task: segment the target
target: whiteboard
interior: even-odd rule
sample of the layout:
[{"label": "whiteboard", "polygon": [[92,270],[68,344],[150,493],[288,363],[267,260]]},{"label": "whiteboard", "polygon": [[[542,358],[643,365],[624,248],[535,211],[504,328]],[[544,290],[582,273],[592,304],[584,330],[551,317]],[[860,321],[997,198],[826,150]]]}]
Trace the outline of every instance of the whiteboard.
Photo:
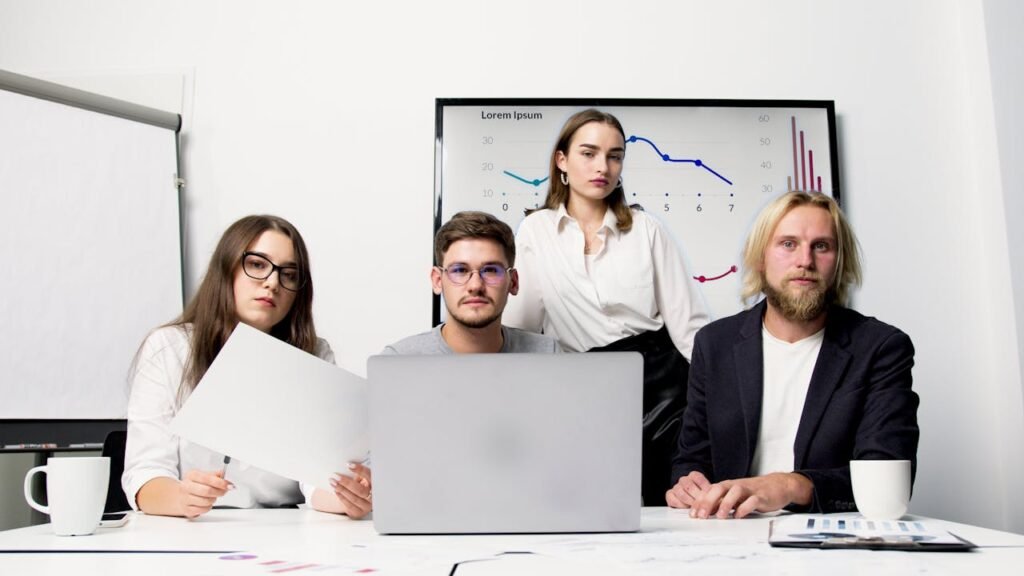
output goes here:
[{"label": "whiteboard", "polygon": [[[740,272],[742,245],[757,213],[766,203],[789,190],[817,190],[839,199],[834,103],[830,101],[724,100],[646,100],[438,99],[436,108],[437,120],[435,202],[435,230],[459,210],[480,210],[494,214],[516,229],[526,209],[542,206],[548,189],[549,165],[553,147],[564,122],[574,113],[593,106],[618,117],[626,134],[626,155],[622,174],[627,203],[637,204],[664,224],[681,248],[696,291],[701,295],[713,319],[740,312]],[[435,300],[435,323],[439,321],[439,303]]]},{"label": "whiteboard", "polygon": [[[177,128],[170,129],[9,90],[0,82],[0,193],[4,226],[0,226],[0,393],[0,419],[122,419],[126,417],[128,371],[136,351],[149,330],[181,314],[183,293],[177,165]],[[69,89],[63,94],[92,96]],[[95,96],[91,101],[116,101]],[[1,80],[19,77],[7,73]]]}]

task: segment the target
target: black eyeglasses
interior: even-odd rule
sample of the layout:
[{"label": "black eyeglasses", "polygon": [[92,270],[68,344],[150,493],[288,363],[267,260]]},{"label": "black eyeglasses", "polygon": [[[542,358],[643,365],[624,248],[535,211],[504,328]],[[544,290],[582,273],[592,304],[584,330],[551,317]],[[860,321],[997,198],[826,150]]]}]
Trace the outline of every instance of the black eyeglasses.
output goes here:
[{"label": "black eyeglasses", "polygon": [[473,273],[477,273],[483,282],[488,285],[493,286],[499,285],[504,281],[507,272],[514,269],[510,267],[506,268],[496,264],[490,264],[482,266],[478,269],[471,269],[466,264],[456,263],[446,268],[442,267],[436,267],[443,272],[453,284],[461,286],[466,284],[471,278]]},{"label": "black eyeglasses", "polygon": [[276,271],[278,272],[278,280],[281,286],[290,291],[298,291],[304,283],[304,279],[300,273],[297,266],[278,266],[261,254],[245,251],[242,256],[242,269],[247,276],[256,280],[264,280],[268,278]]}]

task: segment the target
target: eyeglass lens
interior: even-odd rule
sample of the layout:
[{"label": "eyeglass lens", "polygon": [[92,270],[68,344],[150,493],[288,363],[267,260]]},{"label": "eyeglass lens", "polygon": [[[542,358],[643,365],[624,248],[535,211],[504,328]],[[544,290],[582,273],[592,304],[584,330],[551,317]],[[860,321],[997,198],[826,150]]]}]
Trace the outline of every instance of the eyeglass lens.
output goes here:
[{"label": "eyeglass lens", "polygon": [[478,270],[474,270],[463,264],[454,264],[444,269],[451,283],[458,285],[464,285],[469,281],[474,272],[478,273],[483,282],[489,285],[498,285],[505,279],[506,269],[498,265],[487,265],[481,266]]},{"label": "eyeglass lens", "polygon": [[274,264],[268,259],[258,254],[246,253],[243,258],[243,269],[246,275],[254,279],[261,280],[267,279],[276,269],[278,272],[278,278],[280,283],[284,288],[294,291],[300,287],[301,279],[297,266],[278,266]]}]

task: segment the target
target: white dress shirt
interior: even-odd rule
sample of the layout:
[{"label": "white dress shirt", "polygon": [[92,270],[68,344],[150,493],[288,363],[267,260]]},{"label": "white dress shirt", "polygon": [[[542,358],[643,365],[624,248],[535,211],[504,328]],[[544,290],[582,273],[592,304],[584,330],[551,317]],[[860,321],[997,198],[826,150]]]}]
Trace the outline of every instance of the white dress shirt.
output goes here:
[{"label": "white dress shirt", "polygon": [[519,272],[520,286],[518,295],[510,297],[501,321],[508,325],[557,337],[564,350],[580,352],[610,344],[623,338],[667,326],[670,337],[684,357],[690,359],[695,334],[709,319],[692,286],[681,255],[674,241],[654,218],[641,211],[633,210],[633,226],[627,233],[619,232],[615,213],[608,209],[597,233],[602,245],[589,261],[584,253],[584,232],[563,206],[557,210],[545,209],[533,213],[521,222],[516,238],[517,252],[516,268]]},{"label": "white dress shirt", "polygon": [[[194,444],[171,433],[168,425],[179,410],[178,391],[184,368],[190,352],[191,327],[169,326],[154,330],[143,343],[138,353],[131,377],[127,421],[127,439],[122,486],[132,507],[137,510],[136,494],[144,484],[157,477],[181,478],[183,473],[193,469],[215,471],[224,468],[224,455]],[[232,459],[226,470],[226,477],[237,487],[218,500],[217,505],[245,508],[258,507],[272,507],[302,502],[304,494],[310,496],[313,488],[304,486],[301,492],[297,482]],[[327,362],[335,363],[333,351],[325,340],[318,339],[316,355]]]}]

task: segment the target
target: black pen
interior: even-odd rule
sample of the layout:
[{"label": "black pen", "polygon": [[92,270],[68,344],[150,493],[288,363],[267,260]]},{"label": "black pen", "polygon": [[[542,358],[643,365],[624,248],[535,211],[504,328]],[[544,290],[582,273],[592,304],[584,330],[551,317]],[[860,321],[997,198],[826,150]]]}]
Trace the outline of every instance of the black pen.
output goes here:
[{"label": "black pen", "polygon": [[227,480],[226,475],[228,465],[231,461],[231,456],[225,455],[223,459],[223,464],[224,464],[221,477],[227,482],[228,486],[227,490],[233,490],[235,487],[233,483],[229,480]]}]

